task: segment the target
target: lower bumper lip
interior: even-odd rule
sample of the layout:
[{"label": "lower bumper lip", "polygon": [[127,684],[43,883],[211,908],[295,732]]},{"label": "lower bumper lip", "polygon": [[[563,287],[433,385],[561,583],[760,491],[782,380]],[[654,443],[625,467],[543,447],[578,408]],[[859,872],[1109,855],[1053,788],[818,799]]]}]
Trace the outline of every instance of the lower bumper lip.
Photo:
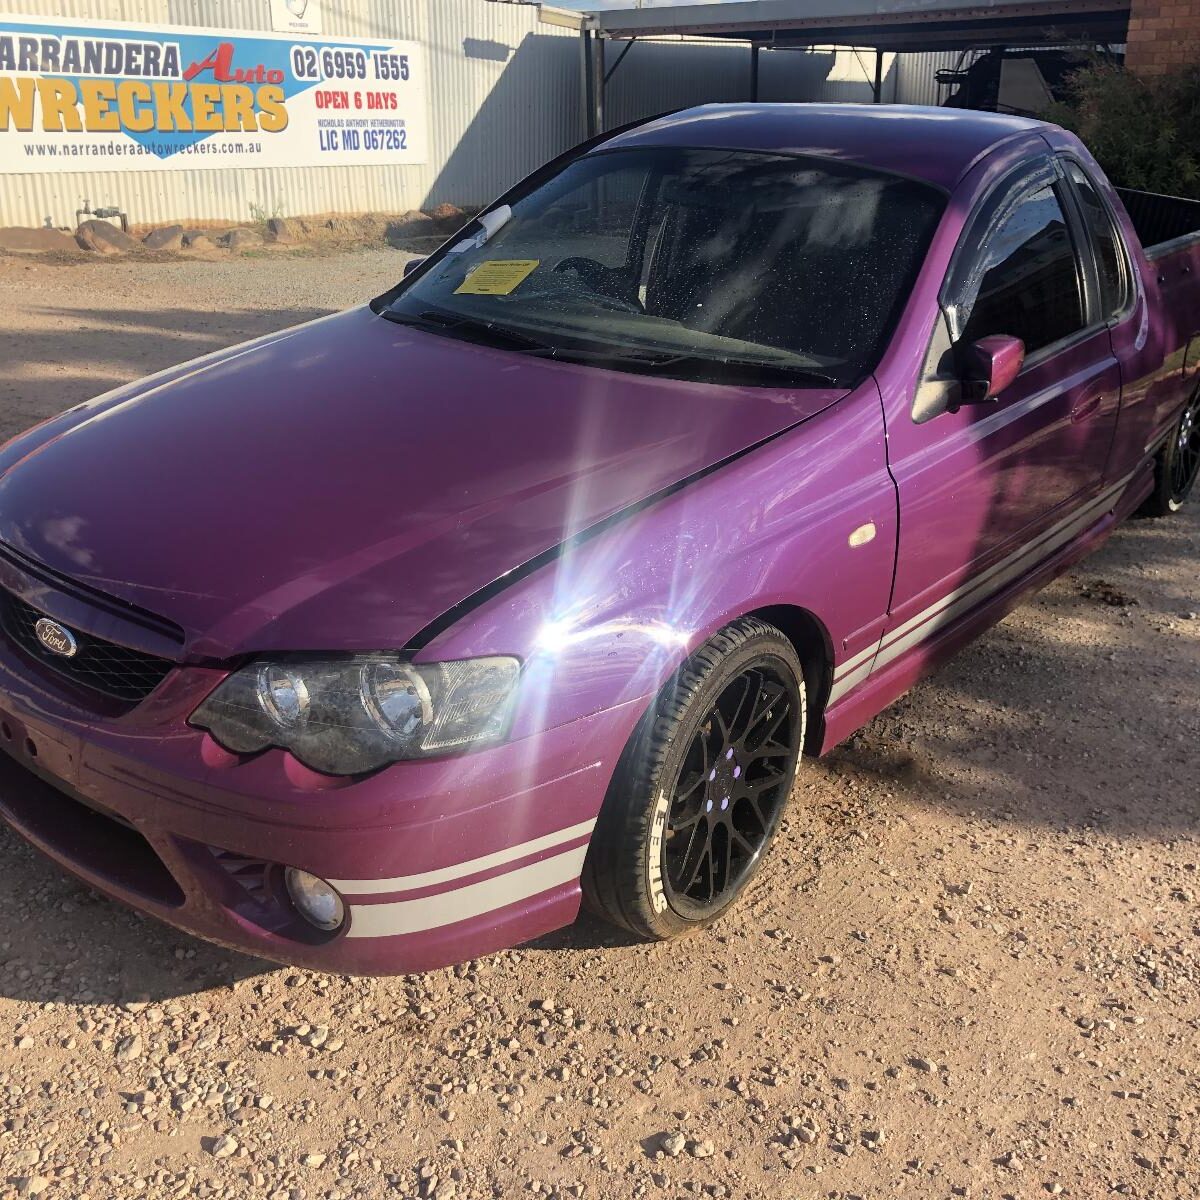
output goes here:
[{"label": "lower bumper lip", "polygon": [[[391,974],[439,968],[529,940],[573,922],[580,903],[579,874],[610,771],[635,715],[617,711],[586,718],[591,734],[569,728],[544,735],[522,755],[512,745],[493,762],[430,763],[330,793],[296,792],[279,765],[257,760],[224,773],[261,794],[232,795],[213,785],[223,772],[204,766],[191,740],[190,758],[202,764],[192,777],[164,775],[28,712],[5,694],[0,680],[0,813],[15,830],[64,868],[99,891],[192,934],[261,958],[343,974]],[[345,900],[345,920],[335,931],[320,930],[302,920],[287,897],[282,863],[313,872],[330,882]],[[392,810],[414,818],[378,824],[385,789],[392,789]],[[394,794],[402,778],[428,793],[398,801]],[[348,826],[344,817],[356,808],[377,822]],[[149,744],[168,758],[180,747],[167,739]],[[328,811],[344,819],[336,826],[320,823]],[[588,746],[590,762],[578,763],[579,746]]]}]

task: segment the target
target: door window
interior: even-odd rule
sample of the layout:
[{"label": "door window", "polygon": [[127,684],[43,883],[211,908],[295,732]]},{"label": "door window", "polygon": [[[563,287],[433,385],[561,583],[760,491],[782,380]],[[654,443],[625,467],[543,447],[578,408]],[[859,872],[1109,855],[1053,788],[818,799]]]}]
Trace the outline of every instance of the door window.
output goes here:
[{"label": "door window", "polygon": [[1001,334],[1021,338],[1029,356],[1084,329],[1086,322],[1077,256],[1065,215],[1054,187],[1048,183],[1020,198],[994,226],[969,274],[978,283],[969,289],[956,307],[961,340],[970,343],[985,336]]},{"label": "door window", "polygon": [[1102,319],[1108,320],[1124,309],[1127,296],[1125,278],[1124,259],[1118,234],[1108,210],[1085,171],[1075,161],[1067,160],[1064,164],[1073,184],[1094,249],[1099,280]]}]

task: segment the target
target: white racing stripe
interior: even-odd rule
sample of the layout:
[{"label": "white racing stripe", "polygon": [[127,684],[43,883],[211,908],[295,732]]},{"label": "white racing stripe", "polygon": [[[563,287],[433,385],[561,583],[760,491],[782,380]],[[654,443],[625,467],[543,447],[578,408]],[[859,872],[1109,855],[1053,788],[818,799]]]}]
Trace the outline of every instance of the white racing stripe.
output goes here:
[{"label": "white racing stripe", "polygon": [[848,660],[837,668],[828,703],[834,703],[867,678],[871,671],[892,661],[907,650],[1002,589],[1009,583],[1072,540],[1111,507],[1134,477],[1135,471],[1004,559],[947,594],[922,611],[888,632],[880,642]]},{"label": "white racing stripe", "polygon": [[415,890],[471,875],[529,856],[590,834],[597,821],[592,819],[483,856],[446,867],[410,875],[378,879],[332,879],[327,881],[345,895],[367,895]]},{"label": "white racing stripe", "polygon": [[346,936],[351,938],[380,937],[423,932],[466,920],[532,897],[578,879],[588,848],[583,845],[544,860],[527,865],[501,875],[442,893],[414,899],[351,906],[352,918]]}]

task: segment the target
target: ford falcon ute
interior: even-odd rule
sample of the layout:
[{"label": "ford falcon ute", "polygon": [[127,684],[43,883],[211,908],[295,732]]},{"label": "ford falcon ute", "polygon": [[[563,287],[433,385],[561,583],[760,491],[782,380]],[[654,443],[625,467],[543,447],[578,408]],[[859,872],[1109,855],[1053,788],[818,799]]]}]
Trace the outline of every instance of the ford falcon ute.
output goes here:
[{"label": "ford falcon ute", "polygon": [[1074,135],[1027,118],[903,106],[734,105],[693,108],[607,133],[557,159],[498,199],[372,302],[175,367],[75,407],[10,441],[0,454],[0,812],[17,832],[98,891],[199,936],[266,958],[347,974],[413,972],[476,957],[572,923],[582,902],[642,938],[667,938],[715,921],[762,872],[804,756],[825,753],[1137,511],[1167,517],[1183,504],[1200,470],[1200,203],[1117,191]]}]

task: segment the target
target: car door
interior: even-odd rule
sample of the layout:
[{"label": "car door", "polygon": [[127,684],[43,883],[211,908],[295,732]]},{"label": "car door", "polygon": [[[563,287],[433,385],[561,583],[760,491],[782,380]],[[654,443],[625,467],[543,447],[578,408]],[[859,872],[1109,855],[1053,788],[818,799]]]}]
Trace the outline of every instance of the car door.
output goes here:
[{"label": "car door", "polygon": [[[1050,155],[1021,163],[984,196],[968,219],[941,292],[939,317],[909,412],[889,422],[889,460],[898,491],[900,522],[897,566],[888,626],[873,667],[878,671],[1014,581],[1069,538],[1099,494],[1120,401],[1120,371],[1113,353],[1087,236],[1059,165]],[[988,335],[1012,335],[1025,341],[1026,358],[1018,378],[992,402],[959,406],[962,348]]]}]

